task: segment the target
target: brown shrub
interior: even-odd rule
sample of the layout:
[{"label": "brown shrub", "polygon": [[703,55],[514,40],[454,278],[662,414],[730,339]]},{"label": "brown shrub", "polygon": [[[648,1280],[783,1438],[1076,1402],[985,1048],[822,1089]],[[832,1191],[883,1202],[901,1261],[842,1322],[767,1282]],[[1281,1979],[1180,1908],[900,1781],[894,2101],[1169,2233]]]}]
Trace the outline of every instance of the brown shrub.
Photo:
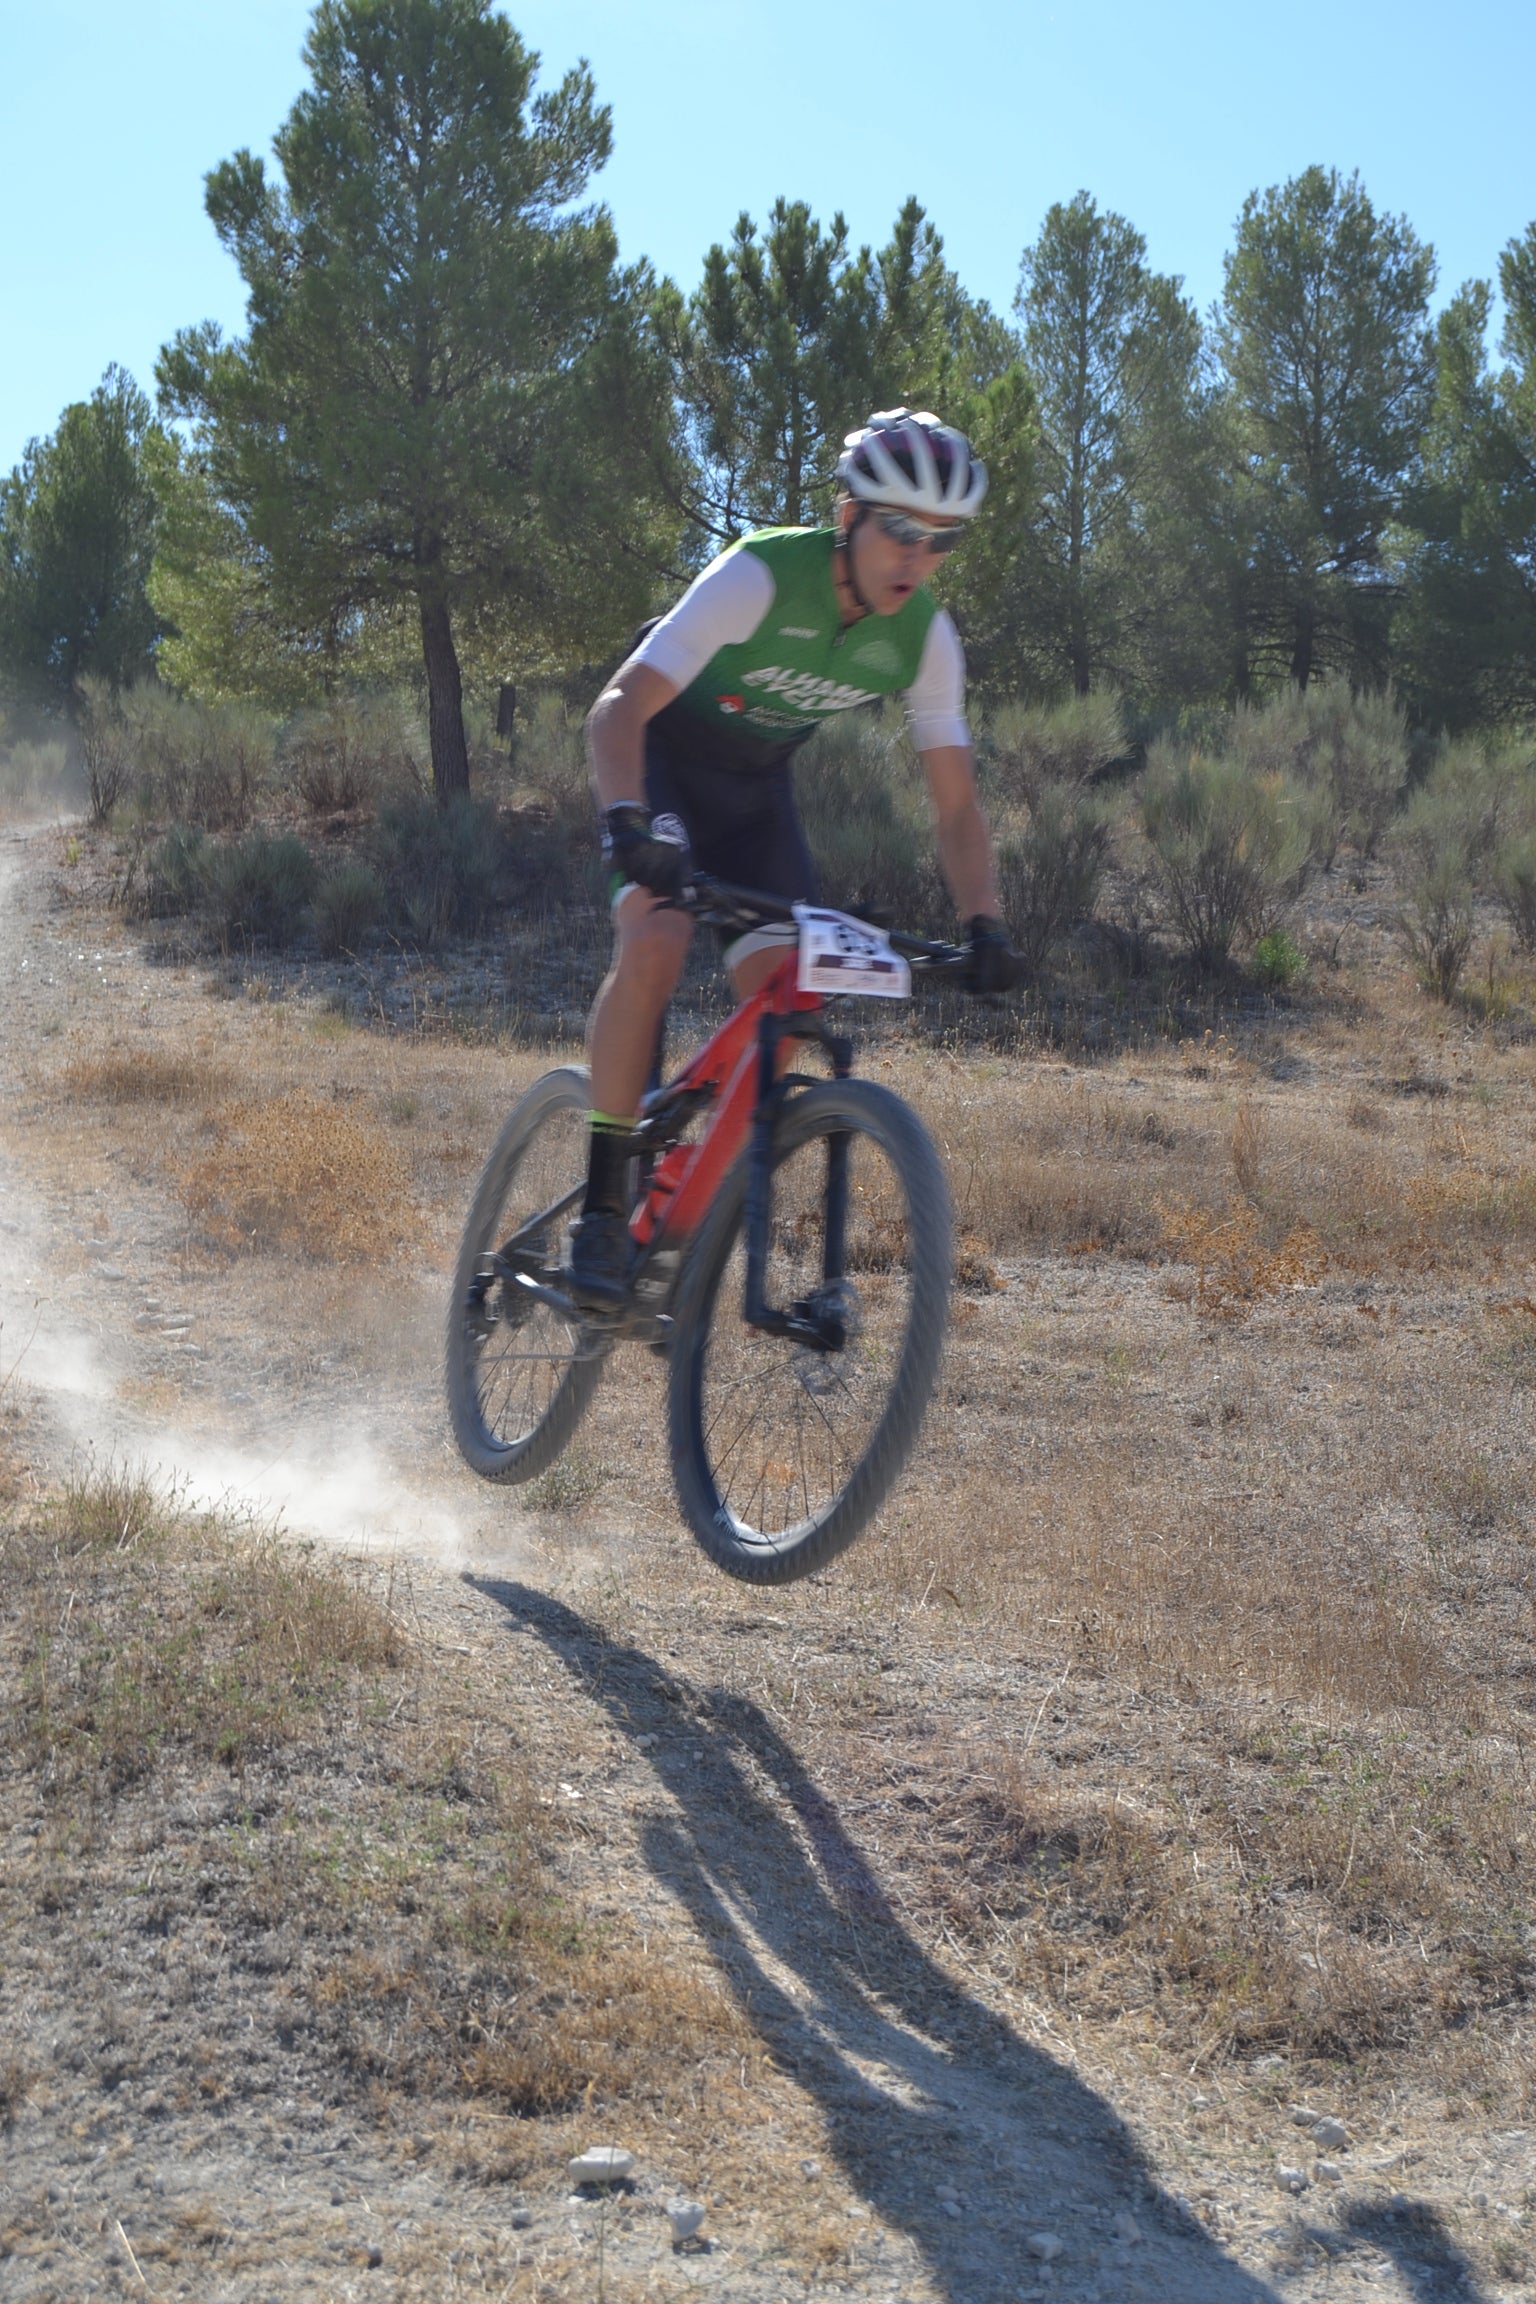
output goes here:
[{"label": "brown shrub", "polygon": [[292,1251],[326,1261],[354,1262],[406,1246],[418,1236],[420,1222],[403,1162],[381,1130],[344,1105],[295,1089],[266,1103],[235,1103],[214,1117],[212,1143],[183,1179],[183,1195],[196,1218],[212,1236],[230,1247],[259,1251]]},{"label": "brown shrub", "polygon": [[[1304,1223],[1293,1226],[1277,1248],[1265,1247],[1258,1211],[1246,1203],[1224,1218],[1205,1208],[1160,1200],[1155,1204],[1163,1225],[1164,1245],[1170,1256],[1195,1268],[1194,1283],[1171,1282],[1168,1291],[1177,1300],[1190,1301],[1208,1315],[1229,1319],[1244,1319],[1260,1299],[1278,1292],[1316,1286],[1329,1260],[1315,1232]],[[1234,1139],[1234,1165],[1238,1165],[1238,1146]]]}]

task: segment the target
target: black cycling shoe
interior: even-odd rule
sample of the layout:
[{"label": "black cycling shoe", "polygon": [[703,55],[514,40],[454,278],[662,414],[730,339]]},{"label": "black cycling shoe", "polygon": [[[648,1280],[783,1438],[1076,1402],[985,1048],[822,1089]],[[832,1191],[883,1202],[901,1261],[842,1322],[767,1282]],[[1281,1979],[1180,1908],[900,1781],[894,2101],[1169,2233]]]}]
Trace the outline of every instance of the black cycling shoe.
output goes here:
[{"label": "black cycling shoe", "polygon": [[571,1231],[571,1294],[579,1308],[594,1312],[612,1312],[622,1309],[628,1300],[628,1276],[633,1245],[627,1221],[622,1215],[599,1210],[585,1213]]}]

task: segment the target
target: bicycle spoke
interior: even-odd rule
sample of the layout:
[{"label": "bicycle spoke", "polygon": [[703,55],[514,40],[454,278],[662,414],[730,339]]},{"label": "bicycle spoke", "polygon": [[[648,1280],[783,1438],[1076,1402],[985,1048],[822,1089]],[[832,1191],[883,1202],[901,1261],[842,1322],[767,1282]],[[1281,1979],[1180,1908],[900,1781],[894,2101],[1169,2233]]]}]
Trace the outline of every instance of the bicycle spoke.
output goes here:
[{"label": "bicycle spoke", "polygon": [[[735,1316],[718,1318],[706,1349],[699,1407],[699,1435],[721,1502],[737,1524],[764,1542],[809,1524],[828,1509],[851,1480],[885,1411],[910,1313],[910,1225],[902,1187],[878,1147],[859,1139],[849,1177],[854,1206],[847,1261],[848,1334],[842,1349],[830,1353],[744,1327]],[[774,1175],[774,1223],[767,1284],[770,1302],[783,1306],[817,1298],[823,1288],[826,1140],[817,1138],[781,1163]],[[745,1254],[739,1240],[718,1282],[717,1312],[733,1314],[741,1299]]]},{"label": "bicycle spoke", "polygon": [[536,1083],[499,1136],[475,1197],[456,1275],[457,1302],[449,1336],[449,1394],[456,1435],[472,1467],[488,1478],[525,1478],[559,1451],[596,1384],[597,1365],[579,1323],[523,1284],[523,1276],[558,1286],[563,1241],[562,1222],[579,1203],[586,1182],[588,1092],[583,1074],[561,1070]]}]

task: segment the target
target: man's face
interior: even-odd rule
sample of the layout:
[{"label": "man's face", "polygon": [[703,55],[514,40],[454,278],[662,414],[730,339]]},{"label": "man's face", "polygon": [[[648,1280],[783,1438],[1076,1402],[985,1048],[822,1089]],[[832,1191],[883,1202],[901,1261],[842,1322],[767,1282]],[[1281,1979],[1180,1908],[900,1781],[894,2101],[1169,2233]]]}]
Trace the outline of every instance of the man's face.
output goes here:
[{"label": "man's face", "polygon": [[877,615],[896,615],[917,588],[938,568],[940,556],[926,539],[931,535],[956,533],[964,524],[957,521],[919,522],[904,514],[893,517],[903,531],[921,530],[909,540],[892,532],[879,507],[867,507],[863,518],[854,520],[855,506],[846,503],[841,509],[845,525],[852,525],[851,550],[859,593]]}]

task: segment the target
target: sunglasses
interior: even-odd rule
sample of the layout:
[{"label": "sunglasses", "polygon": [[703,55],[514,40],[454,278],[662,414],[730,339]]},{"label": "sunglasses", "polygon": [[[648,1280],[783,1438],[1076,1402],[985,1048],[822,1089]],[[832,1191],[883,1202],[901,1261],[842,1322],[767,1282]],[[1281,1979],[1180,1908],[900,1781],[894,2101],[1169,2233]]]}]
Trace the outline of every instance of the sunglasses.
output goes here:
[{"label": "sunglasses", "polygon": [[940,529],[895,510],[873,507],[873,518],[881,532],[903,547],[925,546],[932,555],[941,556],[951,551],[963,539],[964,529],[959,526]]}]

